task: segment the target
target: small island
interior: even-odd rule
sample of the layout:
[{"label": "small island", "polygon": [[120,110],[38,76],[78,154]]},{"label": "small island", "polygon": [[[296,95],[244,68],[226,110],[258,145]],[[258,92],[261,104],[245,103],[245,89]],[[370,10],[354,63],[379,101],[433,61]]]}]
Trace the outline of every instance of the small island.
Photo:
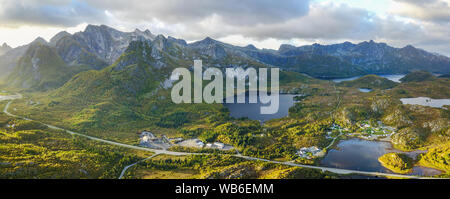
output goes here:
[{"label": "small island", "polygon": [[413,163],[413,159],[404,154],[394,153],[388,153],[378,158],[378,160],[382,165],[383,166],[392,171],[396,173],[404,174],[412,172]]},{"label": "small island", "polygon": [[344,81],[337,84],[337,85],[345,87],[354,87],[368,89],[381,89],[381,90],[393,88],[399,84],[386,78],[375,75],[367,75],[354,80],[348,81]]}]

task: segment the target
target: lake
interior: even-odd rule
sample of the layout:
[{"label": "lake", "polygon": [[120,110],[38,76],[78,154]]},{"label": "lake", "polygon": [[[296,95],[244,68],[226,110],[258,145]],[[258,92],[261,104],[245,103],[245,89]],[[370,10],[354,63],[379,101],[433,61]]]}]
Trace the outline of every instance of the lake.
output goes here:
[{"label": "lake", "polygon": [[[247,117],[253,120],[258,120],[262,122],[268,121],[268,120],[280,118],[288,116],[289,108],[293,106],[295,102],[293,98],[299,95],[287,94],[279,94],[279,108],[277,113],[273,114],[261,114],[260,111],[261,106],[268,106],[270,104],[264,104],[259,101],[259,98],[257,103],[249,103],[249,99],[248,97],[249,93],[246,93],[246,103],[224,103],[224,106],[228,108],[230,112],[230,116],[237,118]],[[235,100],[236,102],[236,95]],[[256,93],[251,93],[254,94]]]},{"label": "lake", "polygon": [[[397,82],[399,83],[401,78],[402,78],[406,75],[378,75],[378,76],[386,78],[392,81]],[[345,81],[349,81],[357,79],[363,76],[354,76],[356,77],[345,78],[331,79],[332,81],[337,83]]]},{"label": "lake", "polygon": [[407,104],[418,105],[426,106],[438,108],[442,108],[445,105],[450,105],[450,99],[433,99],[426,97],[419,97],[415,98],[402,98],[400,99],[403,104]]},{"label": "lake", "polygon": [[[392,146],[389,142],[373,141],[364,140],[356,138],[352,138],[354,139],[344,140],[339,142],[337,146],[338,150],[334,149],[330,150],[321,162],[321,165],[329,167],[365,171],[375,172],[394,173],[382,166],[378,161],[378,157],[391,152],[399,152],[404,153],[411,157],[415,158],[418,153],[416,152],[402,152],[398,150],[392,148]],[[416,175],[427,176],[436,175],[441,173],[440,171],[435,169],[423,167],[414,167],[413,170],[412,175]],[[419,151],[423,153],[425,151]]]},{"label": "lake", "polygon": [[357,89],[361,92],[367,93],[372,91],[372,89],[361,88]]}]

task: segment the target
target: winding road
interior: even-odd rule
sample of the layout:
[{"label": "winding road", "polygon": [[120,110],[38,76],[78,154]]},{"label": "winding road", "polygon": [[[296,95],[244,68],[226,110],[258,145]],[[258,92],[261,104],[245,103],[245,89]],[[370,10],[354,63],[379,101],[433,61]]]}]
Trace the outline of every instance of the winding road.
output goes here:
[{"label": "winding road", "polygon": [[[135,165],[140,162],[151,158],[157,155],[162,154],[177,156],[196,155],[210,155],[206,153],[198,153],[178,152],[163,150],[152,149],[148,148],[130,145],[107,140],[75,132],[47,124],[24,117],[18,116],[8,112],[8,110],[12,102],[16,99],[22,98],[21,94],[17,94],[15,98],[9,98],[4,100],[10,100],[4,108],[3,112],[7,115],[13,117],[20,118],[25,120],[34,121],[42,124],[52,129],[65,131],[70,134],[79,136],[87,138],[93,140],[109,144],[123,147],[131,149],[146,151],[156,153],[148,158],[147,158],[135,163],[131,165],[126,166],[122,172],[119,178],[122,178],[125,173],[127,169]],[[237,154],[232,156],[248,160],[268,162],[271,163],[305,168],[318,169],[323,171],[327,171],[338,174],[356,174],[372,176],[391,177],[398,178],[421,179],[432,179],[434,178],[425,177],[404,175],[387,173],[362,171],[325,167],[308,165],[298,164],[290,162],[283,162],[252,157]]]},{"label": "winding road", "polygon": [[131,167],[139,163],[150,159],[160,154],[158,153],[155,154],[149,157],[144,159],[132,164],[125,167],[122,171],[119,177],[119,179],[122,179],[126,171]]}]

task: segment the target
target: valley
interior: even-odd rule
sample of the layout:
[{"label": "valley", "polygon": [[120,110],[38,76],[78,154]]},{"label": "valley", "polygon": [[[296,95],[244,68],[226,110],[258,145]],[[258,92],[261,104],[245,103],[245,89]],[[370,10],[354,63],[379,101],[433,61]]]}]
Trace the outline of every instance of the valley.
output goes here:
[{"label": "valley", "polygon": [[[0,102],[5,114],[1,115],[0,127],[2,144],[0,178],[177,178],[351,178],[357,175],[393,178],[449,177],[450,113],[450,79],[445,76],[439,77],[431,73],[447,73],[450,62],[447,57],[432,57],[440,62],[427,71],[418,71],[427,67],[411,64],[411,60],[402,60],[402,56],[389,55],[393,64],[382,71],[363,64],[357,66],[344,64],[357,58],[359,63],[365,63],[361,57],[351,58],[359,48],[390,49],[384,52],[421,54],[421,64],[434,55],[410,46],[399,49],[371,41],[358,44],[337,44],[326,47],[319,45],[296,47],[285,46],[276,52],[229,45],[209,38],[189,44],[171,37],[157,36],[145,31],[126,33],[107,27],[90,25],[85,31],[73,35],[62,33],[49,42],[41,41],[29,45],[22,58],[2,81]],[[209,104],[205,103],[177,104],[171,101],[171,88],[175,82],[168,80],[172,70],[181,66],[192,72],[194,59],[202,59],[205,68],[214,67],[223,71],[228,68],[253,68],[280,67],[280,108],[278,114],[268,115],[259,114],[261,104]],[[198,140],[205,144],[198,147],[171,143],[168,147],[158,148],[142,146],[142,133],[147,131],[163,142]],[[99,45],[104,50],[106,43],[96,43],[88,38],[97,31],[109,36],[104,38],[114,51],[97,51]],[[402,155],[378,159],[390,151],[401,154],[415,154],[404,169]],[[336,51],[349,50],[336,64]],[[212,144],[228,146],[231,150],[211,147]],[[71,49],[82,54],[67,53]],[[323,54],[313,54],[320,48]],[[64,172],[64,176],[58,176],[56,172]],[[371,155],[368,159],[358,158]]]}]

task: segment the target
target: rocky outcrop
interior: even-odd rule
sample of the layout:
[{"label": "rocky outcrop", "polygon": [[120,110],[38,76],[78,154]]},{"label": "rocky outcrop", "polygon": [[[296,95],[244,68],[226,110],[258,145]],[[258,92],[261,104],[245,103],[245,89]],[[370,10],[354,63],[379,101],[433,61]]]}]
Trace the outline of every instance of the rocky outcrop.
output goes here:
[{"label": "rocky outcrop", "polygon": [[407,127],[400,130],[391,137],[391,142],[397,147],[401,149],[410,150],[415,149],[419,147],[423,144],[423,142],[421,138],[421,134],[419,130],[411,127]]},{"label": "rocky outcrop", "polygon": [[404,127],[409,126],[413,123],[410,117],[406,113],[406,112],[401,106],[397,106],[392,109],[387,114],[386,113],[382,119],[382,122],[390,126],[393,126],[397,128],[401,128]]}]

